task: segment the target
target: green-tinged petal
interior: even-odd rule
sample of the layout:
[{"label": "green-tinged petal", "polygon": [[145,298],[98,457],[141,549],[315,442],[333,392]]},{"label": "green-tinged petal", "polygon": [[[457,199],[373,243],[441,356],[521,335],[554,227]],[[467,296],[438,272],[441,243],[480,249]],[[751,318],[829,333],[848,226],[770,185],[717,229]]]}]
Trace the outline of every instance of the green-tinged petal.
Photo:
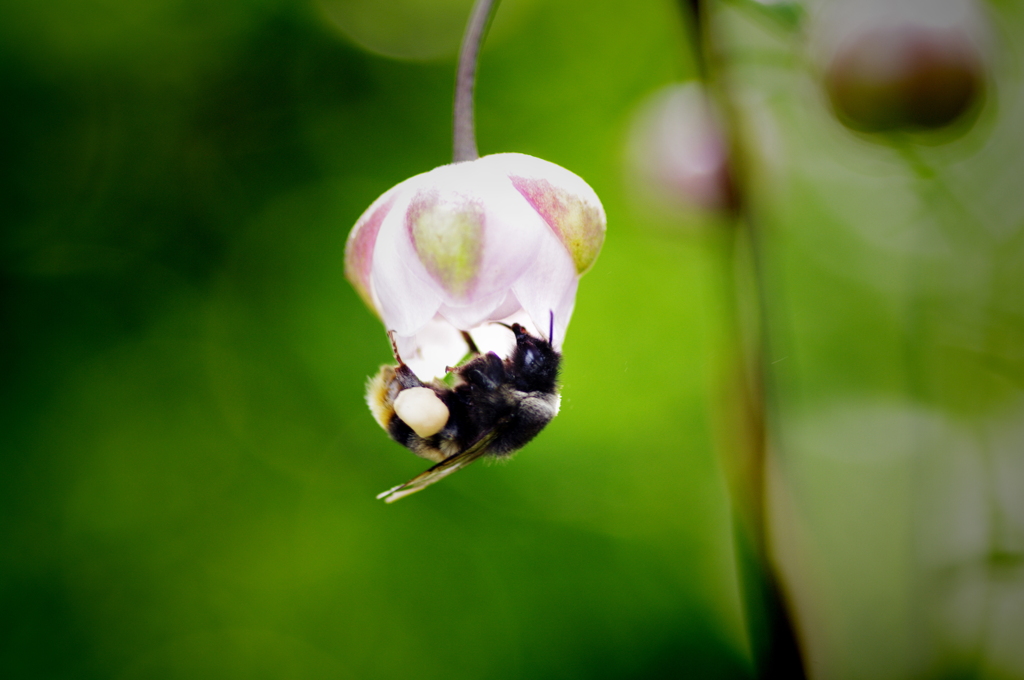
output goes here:
[{"label": "green-tinged petal", "polygon": [[422,190],[410,202],[406,215],[406,228],[421,262],[433,278],[455,297],[464,298],[471,292],[478,273],[483,249],[483,233],[485,222],[485,208],[473,200],[462,200],[457,196],[444,196],[435,190]]},{"label": "green-tinged petal", "polygon": [[603,244],[606,226],[606,217],[601,203],[593,189],[577,175],[555,164],[524,154],[504,153],[484,157],[479,161],[500,168],[508,177],[512,184],[556,234],[571,256],[578,274],[583,274],[593,265]]},{"label": "green-tinged petal", "polygon": [[573,259],[577,273],[582,274],[590,268],[598,256],[603,243],[605,231],[605,216],[600,204],[596,205],[577,194],[556,185],[545,179],[511,176],[511,181],[515,187],[537,211],[558,235]]}]

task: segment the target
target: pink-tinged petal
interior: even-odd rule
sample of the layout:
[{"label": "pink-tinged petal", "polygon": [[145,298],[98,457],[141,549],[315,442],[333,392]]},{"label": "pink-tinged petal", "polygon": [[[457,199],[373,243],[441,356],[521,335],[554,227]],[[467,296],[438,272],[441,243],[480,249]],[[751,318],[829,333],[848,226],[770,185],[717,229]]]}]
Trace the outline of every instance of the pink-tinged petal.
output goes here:
[{"label": "pink-tinged petal", "polygon": [[442,292],[432,279],[418,258],[404,228],[404,215],[409,199],[408,195],[402,195],[396,201],[391,211],[380,226],[376,245],[374,250],[371,277],[373,293],[386,328],[404,336],[412,336],[433,317],[443,301]]},{"label": "pink-tinged petal", "polygon": [[555,164],[522,154],[496,154],[482,159],[501,168],[508,176],[515,188],[554,231],[571,256],[578,274],[583,274],[593,265],[603,244],[606,226],[606,217],[602,206],[594,191],[578,176]]},{"label": "pink-tinged petal", "polygon": [[495,350],[506,356],[513,344],[505,329],[490,322],[523,323],[533,334],[553,338],[556,346],[561,346],[572,313],[579,274],[592,264],[604,235],[604,213],[597,198],[581,179],[555,165],[519,154],[503,154],[441,167],[406,180],[377,200],[356,223],[346,249],[346,273],[362,296],[380,314],[387,329],[395,332],[395,343],[403,360],[424,380],[443,375],[445,367],[458,364],[468,349],[460,331],[473,332],[481,351]]},{"label": "pink-tinged petal", "polygon": [[379,313],[376,307],[372,290],[371,275],[374,249],[381,224],[393,206],[402,185],[398,185],[385,193],[372,204],[357,221],[347,239],[345,253],[345,275],[364,301],[375,313]]},{"label": "pink-tinged petal", "polygon": [[[572,313],[579,279],[575,264],[554,233],[549,232],[532,265],[513,286],[512,290],[524,310],[530,317],[535,328],[557,348],[562,346]],[[549,328],[553,313],[553,338],[549,338]]]},{"label": "pink-tinged petal", "polygon": [[646,100],[634,118],[629,141],[630,160],[639,196],[645,204],[683,213],[694,208],[711,211],[726,209],[733,203],[734,197],[726,141],[719,122],[719,115],[707,93],[698,82],[671,84],[656,92]]},{"label": "pink-tinged petal", "polygon": [[502,318],[506,314],[500,314],[499,309],[510,295],[506,289],[493,295],[481,298],[468,305],[457,305],[445,304],[440,307],[439,314],[455,327],[462,330],[469,330],[484,323]]},{"label": "pink-tinged petal", "polygon": [[514,189],[505,175],[487,173],[487,219],[483,254],[477,289],[479,295],[488,297],[508,291],[511,286],[532,265],[543,238],[549,230],[547,226],[537,213]]}]

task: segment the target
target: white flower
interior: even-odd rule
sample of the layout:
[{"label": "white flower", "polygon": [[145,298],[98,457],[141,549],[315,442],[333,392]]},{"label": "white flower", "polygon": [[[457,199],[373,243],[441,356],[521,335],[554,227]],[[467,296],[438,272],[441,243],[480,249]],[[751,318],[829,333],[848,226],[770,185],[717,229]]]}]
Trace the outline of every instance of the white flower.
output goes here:
[{"label": "white flower", "polygon": [[393,334],[402,359],[423,379],[444,374],[445,366],[454,366],[468,350],[460,331],[470,332],[481,351],[508,349],[512,338],[488,325],[494,321],[519,321],[533,334],[547,338],[551,330],[556,348],[561,346],[572,312],[579,277],[594,263],[603,242],[607,219],[594,191],[578,176],[554,164],[527,155],[507,153],[444,166],[401,182],[378,198],[356,222],[346,245],[346,277]]},{"label": "white flower", "polygon": [[635,115],[629,139],[629,158],[638,196],[644,203],[672,212],[685,212],[692,208],[710,211],[723,210],[731,207],[734,197],[727,145],[717,110],[700,83],[692,82],[668,85],[648,98]]}]

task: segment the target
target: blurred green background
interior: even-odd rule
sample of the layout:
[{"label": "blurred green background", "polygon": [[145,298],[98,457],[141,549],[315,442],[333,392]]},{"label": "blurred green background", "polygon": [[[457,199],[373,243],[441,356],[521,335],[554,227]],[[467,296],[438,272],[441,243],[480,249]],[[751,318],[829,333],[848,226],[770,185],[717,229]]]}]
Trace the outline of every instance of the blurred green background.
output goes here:
[{"label": "blurred green background", "polygon": [[[0,5],[0,267],[2,271],[0,421],[0,666],[10,678],[748,678],[752,665],[738,579],[719,425],[733,351],[729,240],[711,224],[682,224],[632,201],[624,156],[633,114],[646,96],[665,84],[695,76],[688,35],[677,1],[504,0],[482,57],[476,122],[481,152],[518,151],[556,162],[585,178],[602,198],[610,220],[604,252],[583,282],[566,342],[562,414],[508,466],[478,465],[391,507],[373,498],[426,466],[379,431],[363,402],[363,381],[391,357],[385,331],[342,277],[344,241],[354,220],[384,190],[410,176],[448,162],[454,55],[470,1],[55,0]],[[746,135],[753,210],[764,231],[774,409],[769,495],[771,538],[813,672],[818,677],[1024,677],[1017,636],[1024,631],[1024,198],[1022,7],[1006,0],[984,5],[992,20],[991,86],[975,125],[955,139],[869,137],[841,128],[823,102],[797,30],[768,16],[778,4],[714,3],[739,120]]]},{"label": "blurred green background", "polygon": [[[782,12],[785,4],[737,2],[718,4],[722,55],[748,161],[751,210],[760,238],[769,389],[769,453],[766,472],[769,549],[790,602],[808,671],[815,678],[1024,678],[1024,340],[1024,51],[1024,3],[1000,1],[974,3],[938,0],[808,2],[803,27],[794,29]],[[926,21],[940,22],[944,10],[962,8],[984,62],[983,94],[963,119],[943,130],[870,134],[853,132],[838,123],[821,91],[822,63],[816,60],[831,10],[916,7]],[[833,30],[833,39],[854,20]]]},{"label": "blurred green background", "polygon": [[[377,428],[363,401],[363,382],[391,357],[385,331],[342,277],[344,240],[355,219],[380,193],[405,178],[449,161],[454,54],[470,3],[449,2],[455,28],[430,62],[401,61],[368,52],[350,40],[325,6],[297,1],[64,0],[46,4],[4,3],[0,13],[3,175],[3,390],[0,491],[0,650],[4,677],[529,678],[649,677],[685,667],[707,677],[742,675],[748,666],[732,551],[727,496],[710,443],[708,366],[719,330],[713,252],[707,242],[649,230],[625,205],[620,157],[630,109],[652,88],[690,74],[683,22],[672,2],[505,1],[484,54],[477,97],[481,152],[519,151],[557,162],[586,178],[604,200],[610,223],[605,253],[583,283],[566,345],[562,415],[508,466],[477,466],[391,507],[373,497],[426,467]],[[448,5],[424,3],[428,15]]]}]

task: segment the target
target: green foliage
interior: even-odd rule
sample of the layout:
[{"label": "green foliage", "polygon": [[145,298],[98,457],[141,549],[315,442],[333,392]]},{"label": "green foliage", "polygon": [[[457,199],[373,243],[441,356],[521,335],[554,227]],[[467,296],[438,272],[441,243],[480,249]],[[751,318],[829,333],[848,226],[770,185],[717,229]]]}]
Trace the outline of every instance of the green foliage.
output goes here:
[{"label": "green foliage", "polygon": [[614,3],[536,2],[513,33],[485,49],[479,88],[480,151],[524,151],[564,164],[598,188],[610,215],[608,246],[583,285],[567,342],[563,415],[507,467],[478,466],[391,508],[373,496],[425,467],[378,429],[363,402],[363,381],[391,357],[384,330],[342,277],[344,239],[359,213],[385,188],[449,160],[453,62],[395,62],[354,48],[315,7],[272,1],[216,5],[174,0],[142,4],[112,1],[6,6],[0,12],[3,161],[3,368],[0,450],[0,605],[6,624],[0,655],[5,677],[534,678],[661,676],[686,669],[704,677],[737,677],[746,667],[725,492],[710,443],[708,360],[715,355],[716,301],[705,299],[715,273],[710,244],[649,232],[631,212],[620,189],[622,132],[638,97],[686,71],[681,25],[670,2],[623,8]]},{"label": "green foliage", "polygon": [[[748,677],[752,665],[740,600],[730,505],[720,462],[734,355],[731,242],[720,223],[678,224],[632,203],[623,163],[626,135],[638,103],[658,87],[695,75],[679,2],[507,1],[516,21],[498,19],[480,64],[477,110],[480,152],[519,151],[553,161],[582,176],[601,196],[610,219],[604,251],[583,281],[566,341],[562,413],[508,466],[476,466],[391,507],[373,497],[426,467],[377,428],[363,401],[364,380],[392,358],[384,329],[343,278],[344,239],[356,218],[384,189],[450,160],[453,61],[397,62],[351,45],[320,5],[270,0],[243,2],[59,0],[0,5],[0,277],[0,612],[0,666],[10,678],[503,678]],[[1020,6],[993,1],[989,84],[976,116],[950,134],[892,135],[852,133],[832,116],[804,43],[818,5],[734,0],[711,4],[742,149],[751,215],[760,236],[771,386],[773,548],[819,677],[1020,677],[1021,517],[1024,363],[1024,152]]]}]

